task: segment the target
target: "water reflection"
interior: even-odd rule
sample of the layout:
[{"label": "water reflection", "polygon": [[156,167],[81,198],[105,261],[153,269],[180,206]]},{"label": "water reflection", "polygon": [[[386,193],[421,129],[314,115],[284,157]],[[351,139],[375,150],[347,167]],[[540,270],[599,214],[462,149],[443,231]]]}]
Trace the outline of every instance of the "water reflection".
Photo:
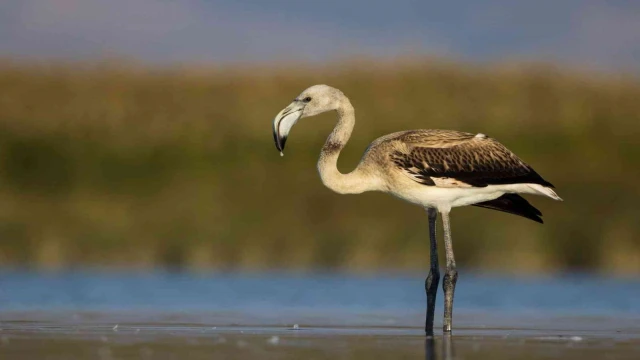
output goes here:
[{"label": "water reflection", "polygon": [[441,352],[436,350],[436,344],[435,337],[431,336],[425,339],[425,360],[451,360],[453,357],[453,339],[451,334],[443,335],[441,343]]}]

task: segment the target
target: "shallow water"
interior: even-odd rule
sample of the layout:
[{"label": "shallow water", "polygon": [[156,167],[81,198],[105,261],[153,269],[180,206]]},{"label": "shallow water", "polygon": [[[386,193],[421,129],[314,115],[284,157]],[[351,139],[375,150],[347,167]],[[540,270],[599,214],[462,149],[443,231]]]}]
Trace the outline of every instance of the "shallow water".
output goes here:
[{"label": "shallow water", "polygon": [[[425,298],[423,277],[419,275],[388,275],[350,276],[342,274],[317,274],[293,275],[284,273],[203,275],[165,272],[137,273],[68,272],[52,274],[5,270],[0,275],[0,358],[154,358],[330,358],[460,358],[522,359],[555,358],[574,359],[640,358],[640,281],[574,275],[554,278],[520,278],[461,275],[456,292],[453,337],[444,337],[437,330],[435,340],[425,340],[423,330]],[[442,297],[439,293],[436,326],[441,327]]]}]

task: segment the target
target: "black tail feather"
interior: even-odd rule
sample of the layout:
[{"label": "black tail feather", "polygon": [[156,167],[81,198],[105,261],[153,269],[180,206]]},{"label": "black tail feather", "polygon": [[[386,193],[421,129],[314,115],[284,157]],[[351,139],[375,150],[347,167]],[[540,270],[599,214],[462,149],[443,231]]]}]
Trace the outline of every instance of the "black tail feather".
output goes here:
[{"label": "black tail feather", "polygon": [[533,206],[524,198],[516,194],[505,194],[496,199],[472,205],[476,206],[496,210],[521,216],[540,223],[543,223],[542,214],[538,209]]}]

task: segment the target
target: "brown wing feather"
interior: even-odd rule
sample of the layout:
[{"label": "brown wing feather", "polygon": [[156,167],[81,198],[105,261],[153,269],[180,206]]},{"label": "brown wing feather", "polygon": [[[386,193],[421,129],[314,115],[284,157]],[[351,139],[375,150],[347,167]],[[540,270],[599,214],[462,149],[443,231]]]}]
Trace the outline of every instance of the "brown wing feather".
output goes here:
[{"label": "brown wing feather", "polygon": [[491,185],[521,183],[534,183],[553,188],[553,185],[545,180],[530,167],[500,143],[482,134],[477,135],[455,131],[435,130],[405,132],[394,138],[402,143],[391,155],[391,160],[406,174],[416,181],[427,185],[449,187],[471,186],[480,187]]}]

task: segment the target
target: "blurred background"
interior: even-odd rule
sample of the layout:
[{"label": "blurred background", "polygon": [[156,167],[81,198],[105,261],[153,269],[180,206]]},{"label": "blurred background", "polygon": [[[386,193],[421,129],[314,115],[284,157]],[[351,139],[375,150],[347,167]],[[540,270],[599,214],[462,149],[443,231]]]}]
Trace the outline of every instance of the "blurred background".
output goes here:
[{"label": "blurred background", "polygon": [[288,141],[286,157],[279,157],[270,134],[272,118],[307,86],[323,82],[343,90],[356,108],[357,122],[353,137],[341,157],[339,168],[345,173],[354,168],[368,143],[379,136],[404,129],[441,128],[484,133],[501,141],[556,186],[563,204],[535,196],[528,199],[544,213],[545,225],[501,213],[474,208],[455,209],[452,216],[454,247],[459,266],[479,271],[536,274],[581,271],[625,275],[640,274],[640,162],[640,4],[635,1],[545,0],[524,3],[505,0],[444,2],[403,0],[374,1],[140,0],[6,0],[0,3],[0,266],[55,270],[83,267],[96,268],[218,270],[335,270],[351,272],[392,271],[421,272],[428,268],[428,220],[423,210],[379,192],[343,197],[322,186],[314,166],[322,144],[336,122],[334,113],[299,122]]}]

